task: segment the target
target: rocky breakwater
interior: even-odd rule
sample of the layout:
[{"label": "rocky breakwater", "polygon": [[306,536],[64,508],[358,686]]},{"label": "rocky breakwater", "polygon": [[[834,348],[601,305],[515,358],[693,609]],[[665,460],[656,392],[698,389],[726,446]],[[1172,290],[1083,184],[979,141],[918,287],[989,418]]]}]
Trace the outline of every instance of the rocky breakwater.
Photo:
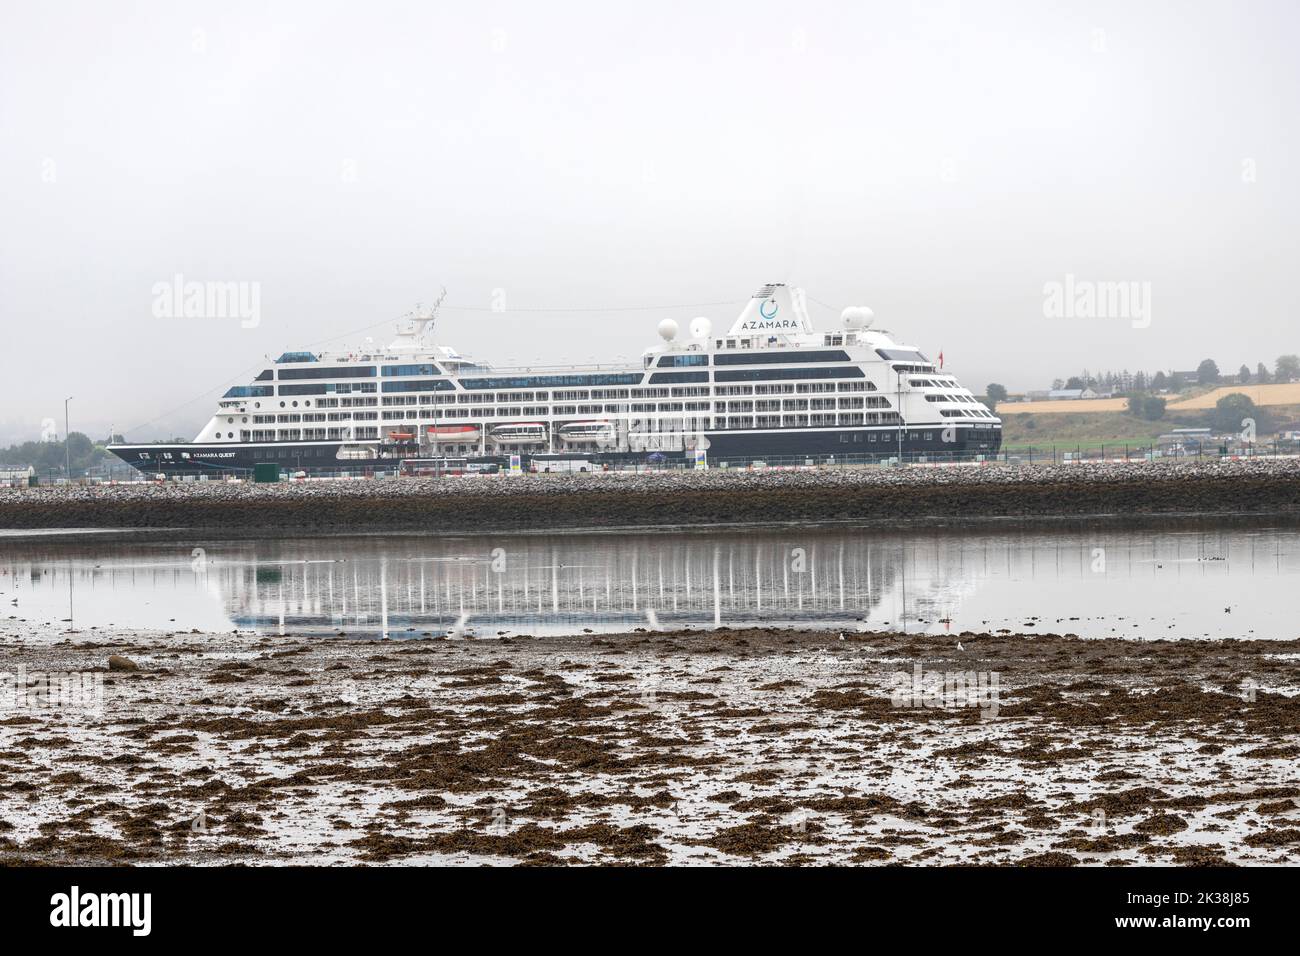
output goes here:
[{"label": "rocky breakwater", "polygon": [[626,526],[667,526],[741,522],[973,520],[1195,514],[1300,514],[1300,460],[1257,459],[1236,461],[1129,463],[1020,467],[1001,466],[826,469],[802,471],[707,471],[302,481],[271,484],[208,482],[45,487],[0,490],[0,529],[108,528],[201,529],[239,534],[390,530],[534,530]]}]

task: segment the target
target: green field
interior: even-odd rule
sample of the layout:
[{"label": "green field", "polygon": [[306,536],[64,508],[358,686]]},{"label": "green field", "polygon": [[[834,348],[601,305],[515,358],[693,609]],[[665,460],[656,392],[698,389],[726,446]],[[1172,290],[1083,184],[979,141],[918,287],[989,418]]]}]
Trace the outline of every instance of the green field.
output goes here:
[{"label": "green field", "polygon": [[1158,437],[1176,427],[1183,427],[1186,423],[1176,421],[1172,415],[1153,423],[1121,413],[1091,413],[1064,415],[1009,415],[1003,418],[1003,447],[1012,450],[1026,447],[1049,448],[1055,445],[1062,448],[1087,447],[1092,448],[1107,444],[1121,444],[1148,445]]}]

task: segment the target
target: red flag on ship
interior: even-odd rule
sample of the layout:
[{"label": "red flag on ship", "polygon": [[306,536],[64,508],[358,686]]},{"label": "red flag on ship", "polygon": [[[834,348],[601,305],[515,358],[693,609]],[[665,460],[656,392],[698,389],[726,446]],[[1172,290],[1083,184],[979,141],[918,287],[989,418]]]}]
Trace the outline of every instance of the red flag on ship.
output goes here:
[{"label": "red flag on ship", "polygon": [[944,355],[942,349],[938,356],[940,368],[942,371],[944,364]]}]

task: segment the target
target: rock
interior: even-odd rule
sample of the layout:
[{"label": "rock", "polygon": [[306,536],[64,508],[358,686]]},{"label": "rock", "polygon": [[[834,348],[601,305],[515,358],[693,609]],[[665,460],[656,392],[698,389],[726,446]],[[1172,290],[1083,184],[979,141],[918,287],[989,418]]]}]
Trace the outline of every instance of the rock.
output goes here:
[{"label": "rock", "polygon": [[1255,458],[1238,460],[1199,459],[1018,465],[995,462],[932,467],[830,466],[815,470],[712,468],[702,471],[627,472],[238,484],[207,481],[0,489],[0,528],[211,528],[257,535],[290,527],[294,532],[406,529],[485,531],[637,525],[685,526],[723,522],[798,522],[828,520],[879,520],[893,522],[912,519],[1225,513],[1282,513],[1300,511],[1300,459]]},{"label": "rock", "polygon": [[110,671],[139,671],[139,665],[135,662],[123,656],[117,655],[111,655],[108,660],[108,667]]}]

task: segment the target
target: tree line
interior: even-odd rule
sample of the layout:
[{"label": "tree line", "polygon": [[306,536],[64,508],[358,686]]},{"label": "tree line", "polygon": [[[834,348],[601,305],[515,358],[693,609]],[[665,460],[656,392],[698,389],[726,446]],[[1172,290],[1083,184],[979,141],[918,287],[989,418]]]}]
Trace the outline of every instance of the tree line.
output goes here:
[{"label": "tree line", "polygon": [[11,445],[0,450],[0,466],[12,468],[33,466],[38,474],[63,473],[69,460],[72,474],[78,475],[103,461],[108,454],[102,445],[98,445],[83,433],[73,431],[66,440],[29,441]]},{"label": "tree line", "polygon": [[[1210,387],[1219,386],[1300,382],[1300,356],[1289,354],[1277,357],[1272,372],[1261,361],[1253,371],[1244,363],[1235,373],[1223,374],[1215,360],[1208,358],[1201,361],[1194,373],[1156,371],[1150,374],[1142,371],[1130,374],[1127,370],[1094,374],[1086,370],[1080,374],[1053,381],[1051,388],[1077,390],[1097,388],[1126,396],[1130,415],[1153,421],[1164,417],[1167,401],[1157,393],[1178,392],[1193,385]],[[1245,411],[1258,422],[1270,417],[1245,396],[1228,395],[1217,404],[1224,407],[1222,417],[1224,421]],[[1008,398],[1008,390],[999,383],[990,383],[985,390],[986,403],[991,409]],[[1240,398],[1250,405],[1245,410]]]},{"label": "tree line", "polygon": [[1258,363],[1253,371],[1244,363],[1234,372],[1222,372],[1216,360],[1208,358],[1201,361],[1194,372],[1164,371],[1131,373],[1127,370],[1116,372],[1092,373],[1085,369],[1080,374],[1053,380],[1052,389],[1077,389],[1092,388],[1127,394],[1135,392],[1177,392],[1192,386],[1287,383],[1300,381],[1300,356],[1289,354],[1280,356],[1275,361],[1271,372],[1264,362]]}]

